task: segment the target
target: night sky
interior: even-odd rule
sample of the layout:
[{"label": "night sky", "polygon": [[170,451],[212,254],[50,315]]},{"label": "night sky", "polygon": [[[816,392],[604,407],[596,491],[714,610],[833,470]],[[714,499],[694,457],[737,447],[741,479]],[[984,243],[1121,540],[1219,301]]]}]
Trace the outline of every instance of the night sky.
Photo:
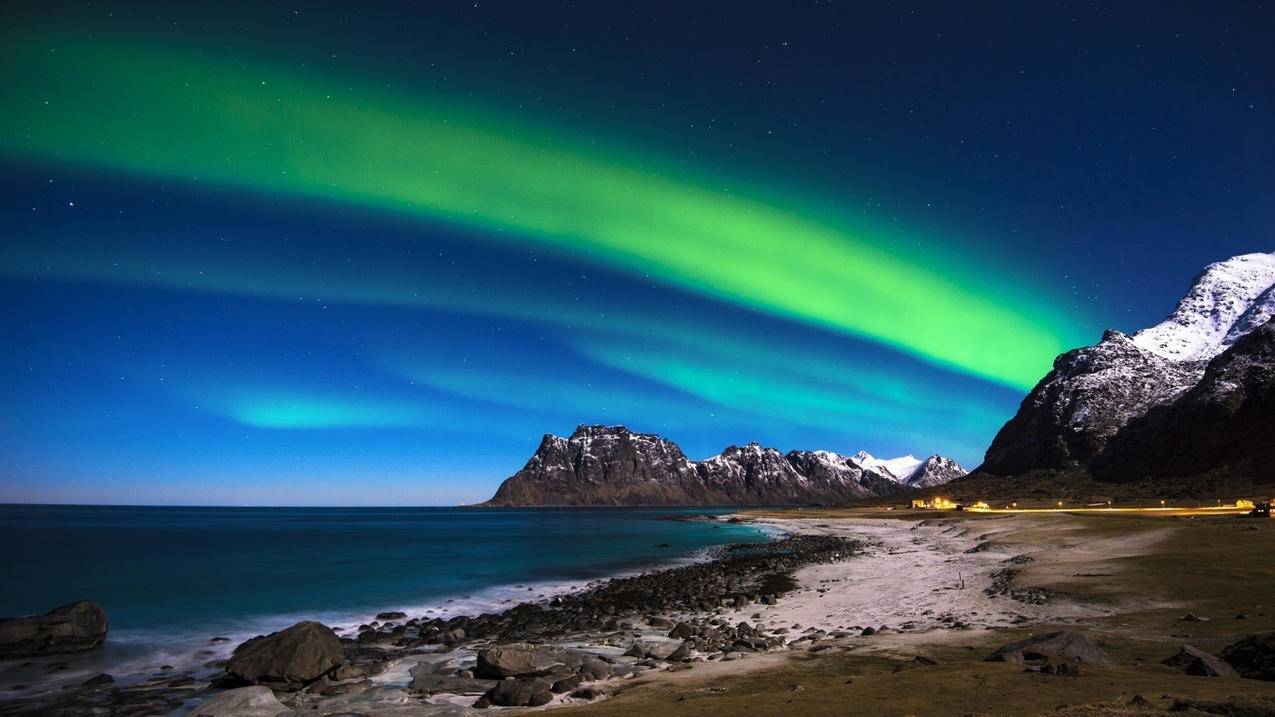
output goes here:
[{"label": "night sky", "polygon": [[672,437],[695,459],[752,439],[774,447],[949,455],[970,467],[1059,351],[1097,341],[1106,326],[1130,331],[1162,319],[1206,262],[1272,248],[1275,200],[1275,9],[1258,3],[878,3],[600,3],[472,2],[276,4],[257,0],[202,9],[182,3],[7,3],[0,11],[0,332],[0,501],[193,504],[446,504],[484,499],[529,456],[544,432],[569,433],[577,423],[619,423]]}]

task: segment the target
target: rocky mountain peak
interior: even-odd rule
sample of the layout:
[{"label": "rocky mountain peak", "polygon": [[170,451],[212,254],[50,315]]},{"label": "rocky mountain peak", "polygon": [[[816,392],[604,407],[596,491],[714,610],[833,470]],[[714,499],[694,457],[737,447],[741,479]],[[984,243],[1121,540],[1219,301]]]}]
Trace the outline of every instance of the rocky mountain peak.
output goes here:
[{"label": "rocky mountain peak", "polygon": [[1104,331],[1100,343],[1115,344],[1133,344],[1131,337],[1118,330],[1109,328]]},{"label": "rocky mountain peak", "polygon": [[663,440],[657,435],[634,432],[622,425],[579,424],[567,440],[574,442],[611,441],[624,441],[657,442]]},{"label": "rocky mountain peak", "polygon": [[[1107,476],[1114,475],[1112,465],[1136,473],[1155,462],[1145,453],[1136,459],[1098,460],[1110,446],[1118,446],[1121,456],[1135,455],[1132,446],[1151,451],[1149,439],[1113,439],[1126,432],[1143,436],[1163,433],[1171,421],[1160,417],[1151,429],[1143,418],[1150,415],[1181,415],[1189,394],[1196,401],[1206,375],[1214,375],[1219,362],[1231,365],[1230,352],[1242,343],[1252,355],[1252,342],[1245,339],[1270,322],[1275,312],[1275,253],[1243,255],[1209,265],[1194,281],[1171,315],[1160,324],[1129,335],[1109,329],[1098,344],[1066,352],[1055,359],[1054,366],[1023,401],[1017,414],[1000,430],[988,450],[979,472],[1001,475],[1015,475],[1039,469],[1056,470],[1086,469],[1096,460]],[[1226,381],[1218,381],[1209,395],[1223,391]]]},{"label": "rocky mountain peak", "polygon": [[619,451],[631,451],[640,452],[666,461],[687,462],[686,458],[679,447],[674,443],[654,434],[634,432],[621,425],[596,425],[580,424],[566,441],[570,444],[578,445],[585,455],[613,456]]},{"label": "rocky mountain peak", "polygon": [[880,459],[867,452],[861,450],[851,458],[861,468],[873,471],[900,483],[907,484],[910,476],[922,465],[922,461],[910,454],[890,459]]},{"label": "rocky mountain peak", "polygon": [[756,442],[751,442],[742,446],[732,445],[727,447],[719,455],[707,460],[719,459],[752,460],[782,459],[782,455],[778,450],[762,446]]},{"label": "rocky mountain peak", "polygon": [[1144,414],[1130,420],[1127,426],[1113,437],[1105,451],[1094,460],[1090,472],[1099,479],[1112,482],[1128,482],[1147,477],[1177,477],[1208,474],[1221,474],[1244,478],[1270,480],[1275,459],[1275,361],[1275,318],[1269,318],[1208,363],[1199,381],[1174,401],[1153,407]]},{"label": "rocky mountain peak", "polygon": [[905,481],[908,486],[914,488],[928,488],[945,484],[963,476],[967,473],[954,459],[935,454],[923,460],[911,473]]}]

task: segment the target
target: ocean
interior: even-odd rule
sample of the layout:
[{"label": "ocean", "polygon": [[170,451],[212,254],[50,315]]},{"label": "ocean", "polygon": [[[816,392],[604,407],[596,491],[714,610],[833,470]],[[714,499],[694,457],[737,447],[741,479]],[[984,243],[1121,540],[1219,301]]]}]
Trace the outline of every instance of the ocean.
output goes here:
[{"label": "ocean", "polygon": [[[528,600],[543,599],[601,578],[693,560],[715,544],[768,541],[772,537],[755,525],[665,519],[672,514],[725,513],[727,509],[623,508],[601,509],[342,508],[224,508],[0,505],[0,542],[5,554],[0,563],[0,616],[35,614],[81,598],[102,604],[110,619],[108,644],[91,657],[77,658],[66,678],[104,670],[127,682],[131,674],[141,679],[162,664],[185,670],[207,665],[246,638],[285,627],[303,618],[350,629],[383,611],[400,610],[412,615],[443,616],[498,611]],[[232,638],[223,646],[209,646],[213,636]]]}]

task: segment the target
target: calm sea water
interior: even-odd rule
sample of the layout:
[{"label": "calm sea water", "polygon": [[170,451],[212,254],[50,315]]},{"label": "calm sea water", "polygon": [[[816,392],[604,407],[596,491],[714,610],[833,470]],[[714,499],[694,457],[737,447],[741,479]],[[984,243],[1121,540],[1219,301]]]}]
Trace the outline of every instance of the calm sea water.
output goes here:
[{"label": "calm sea water", "polygon": [[[310,618],[354,626],[382,610],[404,610],[412,614],[451,615],[492,611],[574,587],[593,579],[691,559],[713,544],[767,541],[770,537],[751,525],[663,520],[678,509],[542,509],[386,508],[382,509],[109,507],[0,505],[0,586],[0,616],[37,613],[74,600],[90,599],[105,607],[111,622],[108,649],[95,659],[119,673],[123,661],[179,660],[181,652],[220,634],[236,640]],[[725,512],[696,509],[686,513]]]}]

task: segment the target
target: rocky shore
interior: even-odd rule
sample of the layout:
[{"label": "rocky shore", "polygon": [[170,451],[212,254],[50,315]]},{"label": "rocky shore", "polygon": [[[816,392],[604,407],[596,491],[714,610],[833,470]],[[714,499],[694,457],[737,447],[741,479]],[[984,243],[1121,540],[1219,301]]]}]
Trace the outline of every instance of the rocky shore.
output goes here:
[{"label": "rocky shore", "polygon": [[[77,686],[0,703],[0,715],[135,715],[176,714],[249,716],[289,713],[385,715],[458,714],[490,706],[529,706],[590,701],[615,693],[628,678],[650,671],[691,668],[695,662],[734,661],[749,654],[807,646],[827,633],[765,627],[747,610],[776,604],[798,586],[793,573],[806,567],[851,559],[864,548],[861,542],[841,536],[793,535],[770,543],[724,546],[703,562],[614,579],[544,602],[520,604],[504,612],[442,619],[387,612],[343,636],[318,622],[303,622],[270,635],[253,638],[235,649],[217,678],[162,669],[141,683],[117,684],[112,675],[100,674]],[[49,670],[65,669],[67,663],[55,663]]]}]

